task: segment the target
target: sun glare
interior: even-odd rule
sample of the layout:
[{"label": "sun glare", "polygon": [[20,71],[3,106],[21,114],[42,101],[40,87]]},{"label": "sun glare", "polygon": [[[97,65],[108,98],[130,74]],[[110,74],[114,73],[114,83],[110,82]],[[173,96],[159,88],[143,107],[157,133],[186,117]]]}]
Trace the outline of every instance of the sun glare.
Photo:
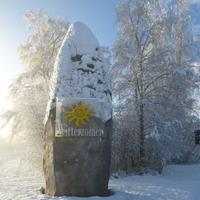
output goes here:
[{"label": "sun glare", "polygon": [[0,135],[3,137],[1,138],[8,139],[11,137],[11,127],[8,125],[0,131],[2,133]]},{"label": "sun glare", "polygon": [[[16,50],[12,48],[9,42],[4,35],[3,36],[1,32],[0,37],[0,83],[0,113],[7,110],[11,108],[12,106],[11,102],[8,97],[9,95],[9,86],[11,83],[12,78],[15,76],[16,72],[15,72],[18,65],[16,59],[14,59],[16,52]],[[10,124],[7,124],[4,128],[1,123],[3,121],[0,116],[0,137],[2,138],[9,139],[11,135],[11,128]]]},{"label": "sun glare", "polygon": [[0,111],[11,108],[11,104],[8,98],[9,94],[8,88],[11,83],[12,79],[15,77],[19,70],[19,61],[17,58],[17,50],[14,48],[12,46],[5,36],[1,34],[0,35],[0,79]]}]

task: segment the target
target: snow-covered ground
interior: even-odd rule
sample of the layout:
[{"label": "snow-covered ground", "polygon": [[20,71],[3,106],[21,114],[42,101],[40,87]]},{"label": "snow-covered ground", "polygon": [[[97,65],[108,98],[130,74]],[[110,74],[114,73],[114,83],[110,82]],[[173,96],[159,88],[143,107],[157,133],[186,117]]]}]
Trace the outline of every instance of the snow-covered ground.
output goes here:
[{"label": "snow-covered ground", "polygon": [[[156,175],[132,176],[124,177],[116,179],[111,179],[109,184],[110,188],[114,191],[114,195],[109,197],[105,197],[106,200],[200,200],[200,164],[198,165],[177,165],[169,166],[165,168],[162,175]],[[1,149],[0,147],[0,200],[30,200],[28,199],[37,200],[75,200],[86,199],[88,198],[67,197],[51,198],[41,194],[39,190],[41,186],[43,186],[44,182],[42,174],[36,170],[32,166],[31,168],[25,167],[21,161],[21,156],[18,152],[13,149],[9,150]],[[104,199],[103,197],[90,197],[89,200],[97,200]]]}]

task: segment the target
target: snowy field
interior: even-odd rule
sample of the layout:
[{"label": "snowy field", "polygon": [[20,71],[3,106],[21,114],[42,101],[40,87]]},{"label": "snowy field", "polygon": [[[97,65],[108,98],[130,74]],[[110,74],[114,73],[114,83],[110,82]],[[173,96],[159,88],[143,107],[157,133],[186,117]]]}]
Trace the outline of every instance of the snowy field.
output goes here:
[{"label": "snowy field", "polygon": [[[150,175],[140,176],[132,176],[115,179],[111,179],[109,184],[110,188],[114,191],[114,195],[104,198],[110,200],[200,200],[200,164],[198,165],[179,165],[169,166],[165,168],[162,175],[158,175],[154,176]],[[67,197],[51,198],[41,194],[39,190],[41,186],[43,186],[44,182],[42,174],[36,170],[32,167],[31,169],[23,166],[22,162],[20,162],[21,158],[21,154],[13,149],[8,151],[4,149],[0,148],[0,200],[47,200],[73,200],[88,199],[86,198]],[[104,199],[103,197],[91,197],[90,200],[97,200]]]}]

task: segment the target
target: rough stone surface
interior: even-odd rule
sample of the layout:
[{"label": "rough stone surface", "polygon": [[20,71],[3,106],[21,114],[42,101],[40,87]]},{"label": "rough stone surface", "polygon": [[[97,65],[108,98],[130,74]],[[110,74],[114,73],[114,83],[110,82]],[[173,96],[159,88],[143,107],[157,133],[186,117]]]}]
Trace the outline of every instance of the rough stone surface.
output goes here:
[{"label": "rough stone surface", "polygon": [[[105,56],[106,52],[104,48],[101,47],[93,34],[87,26],[80,22],[76,22],[70,26],[59,52],[55,64],[51,82],[50,93],[50,97],[45,118],[44,168],[44,172],[46,183],[45,194],[53,196],[60,196],[64,195],[71,196],[91,196],[96,195],[103,196],[108,194],[108,185],[110,164],[111,148],[112,118],[112,101],[110,73],[110,58]],[[92,136],[87,134],[97,130],[99,134]],[[56,104],[61,101],[60,107]],[[77,133],[74,135],[74,129]],[[82,133],[86,133],[84,136]]]},{"label": "rough stone surface", "polygon": [[109,168],[110,170],[111,141],[112,123],[111,119],[104,124],[99,118],[93,118],[90,123],[86,125],[87,127],[92,125],[93,128],[103,128],[105,135],[102,137],[55,137],[55,110],[56,109],[52,110],[46,125],[45,138],[45,143],[44,147],[45,151],[44,158],[44,170],[46,181],[46,194],[54,196],[60,196],[64,195],[71,196],[92,196],[94,195],[103,196],[108,194]]}]

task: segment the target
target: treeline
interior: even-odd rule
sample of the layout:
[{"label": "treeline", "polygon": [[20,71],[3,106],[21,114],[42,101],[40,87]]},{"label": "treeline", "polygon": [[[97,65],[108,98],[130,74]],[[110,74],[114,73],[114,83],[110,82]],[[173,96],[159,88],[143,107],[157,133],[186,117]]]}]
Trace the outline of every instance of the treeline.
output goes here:
[{"label": "treeline", "polygon": [[[116,7],[118,36],[112,49],[113,61],[113,112],[114,124],[112,162],[112,171],[125,171],[130,172],[135,169],[153,169],[161,171],[163,166],[168,163],[181,163],[198,161],[199,153],[193,142],[193,131],[199,122],[196,113],[197,98],[194,94],[199,84],[198,68],[193,65],[197,50],[192,35],[191,21],[187,0],[173,0],[169,1],[161,0],[120,0]],[[25,14],[26,21],[30,31],[30,35],[25,42],[19,46],[19,55],[25,67],[24,72],[15,79],[10,88],[10,95],[13,100],[13,109],[4,113],[2,117],[7,121],[12,120],[12,136],[21,134],[27,143],[31,152],[42,157],[42,143],[44,127],[43,122],[49,94],[49,86],[54,63],[57,53],[70,24],[71,23],[49,17],[40,11],[31,11]]]},{"label": "treeline", "polygon": [[161,1],[131,0],[123,0],[118,3],[116,10],[117,14],[118,37],[113,49],[114,65],[113,69],[114,93],[116,100],[116,104],[114,108],[116,124],[116,133],[114,137],[114,151],[113,168],[118,169],[131,171],[135,166],[152,168],[161,171],[163,166],[167,163],[179,163],[190,162],[194,160],[193,153],[195,149],[193,131],[199,122],[196,114],[197,110],[197,96],[193,95],[199,84],[199,78],[198,69],[193,64],[198,52],[192,36],[192,26],[188,1],[184,0]]}]

